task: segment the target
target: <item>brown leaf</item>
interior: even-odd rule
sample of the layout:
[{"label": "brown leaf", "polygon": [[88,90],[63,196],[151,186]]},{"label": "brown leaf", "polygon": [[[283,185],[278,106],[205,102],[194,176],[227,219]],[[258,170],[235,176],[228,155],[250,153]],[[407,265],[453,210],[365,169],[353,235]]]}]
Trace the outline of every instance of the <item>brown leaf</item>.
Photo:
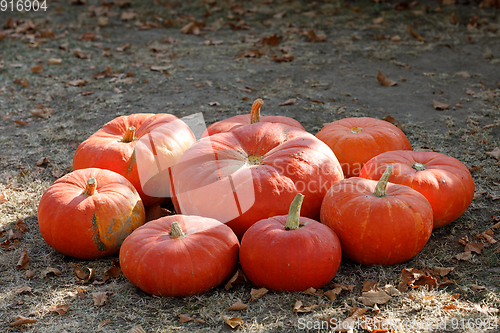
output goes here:
[{"label": "brown leaf", "polygon": [[320,305],[315,304],[304,306],[302,302],[299,300],[298,299],[294,305],[293,311],[297,313],[305,313],[310,312],[317,308]]},{"label": "brown leaf", "polygon": [[118,277],[121,273],[121,269],[117,260],[113,260],[112,265],[112,267],[105,271],[103,279],[103,282],[105,282],[109,279]]},{"label": "brown leaf", "polygon": [[48,108],[42,105],[38,105],[42,107],[41,108],[30,109],[30,113],[41,118],[47,118],[51,116],[55,111],[54,109]]},{"label": "brown leaf", "polygon": [[398,286],[398,291],[403,292],[407,290],[409,286],[414,285],[424,285],[429,287],[429,288],[438,286],[436,279],[431,276],[427,276],[424,272],[414,268],[408,269],[402,269],[401,281]]},{"label": "brown leaf", "polygon": [[434,109],[439,110],[445,110],[449,108],[449,105],[445,103],[440,102],[435,100],[432,100]]},{"label": "brown leaf", "polygon": [[498,160],[500,160],[500,148],[496,147],[491,152],[487,152],[485,153],[486,155],[494,158]]},{"label": "brown leaf", "polygon": [[146,331],[141,327],[143,326],[139,325],[134,327],[129,331],[127,332],[129,333],[146,333]]},{"label": "brown leaf", "polygon": [[208,105],[211,106],[220,106],[220,104],[221,103],[217,102],[213,101],[215,102],[209,102]]},{"label": "brown leaf", "polygon": [[450,23],[454,25],[458,25],[459,23],[459,21],[455,13],[453,11],[450,16]]},{"label": "brown leaf", "polygon": [[25,276],[27,278],[33,278],[34,276],[34,271],[32,270],[27,270]]},{"label": "brown leaf", "polygon": [[289,53],[286,53],[281,56],[276,55],[276,54],[271,57],[272,60],[278,62],[289,62],[294,60],[294,58],[293,54]]},{"label": "brown leaf", "polygon": [[420,42],[426,42],[428,41],[416,32],[409,26],[407,26],[407,30],[410,34],[412,36],[418,40]]},{"label": "brown leaf", "polygon": [[434,276],[444,277],[452,271],[453,271],[455,267],[442,267],[434,266],[431,272],[431,275]]},{"label": "brown leaf", "polygon": [[22,285],[24,286],[19,286],[12,288],[12,292],[15,294],[17,294],[28,293],[32,291],[32,288],[27,285]]},{"label": "brown leaf", "polygon": [[377,79],[382,86],[387,86],[385,87],[397,85],[397,82],[394,81],[389,79],[383,74],[379,71],[378,72]]},{"label": "brown leaf", "polygon": [[179,317],[179,322],[182,323],[192,321],[194,321],[194,318],[183,314],[180,314]]},{"label": "brown leaf", "polygon": [[44,278],[48,276],[49,274],[56,275],[61,275],[62,273],[59,269],[51,267],[48,267],[41,272],[41,277]]},{"label": "brown leaf", "polygon": [[37,65],[33,67],[30,69],[32,73],[40,73],[42,69],[42,65],[40,64],[38,65]]},{"label": "brown leaf", "polygon": [[0,246],[4,247],[4,250],[7,251],[14,250],[16,247],[16,243],[11,241],[10,239],[6,239],[4,242],[0,243]]},{"label": "brown leaf", "polygon": [[319,296],[323,295],[323,291],[322,290],[318,290],[312,287],[309,288],[301,292],[302,293],[308,295],[314,295]]},{"label": "brown leaf", "polygon": [[279,36],[275,34],[273,35],[268,37],[262,38],[259,42],[260,44],[265,45],[271,46],[271,47],[279,45],[281,40],[283,39],[283,36]]},{"label": "brown leaf", "polygon": [[51,65],[60,65],[62,63],[62,59],[56,58],[52,58],[48,59],[48,64]]},{"label": "brown leaf", "polygon": [[97,23],[99,27],[103,27],[107,26],[109,22],[109,18],[104,16],[100,16],[102,17],[98,17],[98,21]]},{"label": "brown leaf", "polygon": [[95,274],[95,270],[92,268],[87,268],[89,271],[89,273],[88,273],[84,271],[75,263],[74,262],[74,267],[77,280],[77,283],[86,283],[90,281],[93,277]]},{"label": "brown leaf", "polygon": [[481,286],[473,284],[471,284],[468,286],[476,292],[481,292],[487,289],[485,286]]},{"label": "brown leaf", "polygon": [[459,238],[458,242],[461,244],[465,246],[469,242],[468,237],[469,236],[466,236]]},{"label": "brown leaf", "polygon": [[317,36],[314,30],[309,30],[303,34],[307,37],[308,37],[308,42],[325,42],[326,40],[326,36],[323,35]]},{"label": "brown leaf", "polygon": [[23,248],[21,255],[16,265],[16,268],[19,269],[28,269],[29,267],[30,261],[26,248]]},{"label": "brown leaf", "polygon": [[252,50],[246,51],[242,53],[239,57],[239,58],[244,57],[256,58],[260,58],[263,55],[267,54],[269,52],[266,50],[263,51],[258,49],[254,49]]},{"label": "brown leaf", "polygon": [[464,251],[465,252],[474,252],[478,254],[481,254],[481,252],[484,247],[484,243],[469,243],[465,246]]},{"label": "brown leaf", "polygon": [[14,122],[19,125],[24,126],[30,124],[26,121],[18,120],[15,120]]},{"label": "brown leaf", "polygon": [[268,289],[264,288],[256,289],[253,288],[252,287],[250,295],[251,294],[250,302],[252,302],[258,299],[264,295],[268,292]]},{"label": "brown leaf", "polygon": [[25,87],[28,87],[29,85],[29,83],[27,79],[25,78],[19,78],[14,81],[15,84],[19,84]]},{"label": "brown leaf", "polygon": [[51,312],[56,312],[60,315],[64,315],[69,309],[69,305],[67,304],[64,304],[60,305],[56,305],[52,306],[47,310]]},{"label": "brown leaf", "polygon": [[237,311],[246,310],[248,307],[248,305],[243,303],[239,301],[238,301],[231,306],[226,309],[232,311]]},{"label": "brown leaf", "polygon": [[373,291],[363,292],[361,297],[358,298],[358,301],[362,302],[365,306],[372,306],[376,304],[384,304],[389,301],[392,297],[382,290],[378,290],[380,291]]},{"label": "brown leaf", "polygon": [[96,37],[97,37],[95,33],[90,32],[88,33],[83,33],[83,34],[79,36],[78,40],[85,41],[94,41]]},{"label": "brown leaf", "polygon": [[187,34],[200,35],[201,33],[201,28],[203,28],[206,24],[206,22],[200,21],[191,21],[191,22],[187,24],[183,27],[180,29],[181,33]]},{"label": "brown leaf", "polygon": [[23,219],[19,218],[17,218],[16,225],[16,229],[21,232],[28,232],[28,229],[26,224]]},{"label": "brown leaf", "polygon": [[356,306],[354,306],[350,311],[349,317],[347,318],[356,319],[362,317],[364,314],[368,309],[366,308],[359,308]]},{"label": "brown leaf", "polygon": [[91,58],[91,54],[86,54],[80,50],[74,50],[74,54],[79,58],[84,59],[86,58],[89,59]]},{"label": "brown leaf", "polygon": [[296,103],[297,101],[297,99],[293,98],[287,100],[286,101],[281,103],[280,105],[279,103],[279,106],[283,106],[292,105]]},{"label": "brown leaf", "polygon": [[484,239],[490,244],[496,244],[497,242],[498,241],[494,239],[494,233],[492,229],[487,229],[487,230],[482,233],[473,237],[476,239]]},{"label": "brown leaf", "polygon": [[248,279],[240,268],[237,271],[230,280],[229,280],[225,286],[225,289],[228,290],[232,288],[233,284],[240,284],[246,282],[248,282]]},{"label": "brown leaf", "polygon": [[124,51],[134,45],[132,44],[134,43],[129,43],[122,45],[116,48],[115,50],[118,52],[124,52]]},{"label": "brown leaf", "polygon": [[17,316],[15,320],[13,322],[9,323],[9,326],[13,327],[31,323],[33,323],[37,322],[37,319],[24,317],[22,316]]},{"label": "brown leaf", "polygon": [[373,18],[372,20],[374,24],[384,24],[385,22],[385,21],[384,17],[380,16],[381,17]]},{"label": "brown leaf", "polygon": [[17,230],[14,232],[11,228],[8,232],[8,239],[11,240],[17,239],[21,239],[23,238],[22,236],[23,232],[18,230]]},{"label": "brown leaf", "polygon": [[368,280],[366,281],[364,281],[363,284],[362,290],[363,292],[374,291],[378,291],[380,290],[379,285],[379,283],[374,281]]},{"label": "brown leaf", "polygon": [[466,91],[467,96],[468,95],[474,95],[475,93],[475,92],[469,89]]},{"label": "brown leaf", "polygon": [[93,78],[98,80],[107,77],[112,77],[113,75],[113,73],[112,69],[108,66],[105,67],[107,68],[103,71],[93,74]]},{"label": "brown leaf", "polygon": [[0,204],[2,204],[8,201],[8,200],[5,194],[4,193],[0,193]]},{"label": "brown leaf", "polygon": [[241,318],[237,317],[231,317],[222,315],[223,319],[227,325],[234,329],[235,328],[239,326],[244,324],[244,322]]},{"label": "brown leaf", "polygon": [[383,118],[381,119],[384,120],[393,124],[395,123],[395,118],[389,115],[388,115]]},{"label": "brown leaf", "polygon": [[87,83],[89,83],[85,80],[82,79],[78,80],[69,81],[66,83],[70,86],[82,86],[86,84]]},{"label": "brown leaf", "polygon": [[335,288],[325,292],[324,294],[329,300],[333,302],[340,293],[341,293],[342,289],[343,288],[337,287]]},{"label": "brown leaf", "polygon": [[472,257],[472,256],[471,252],[464,252],[462,253],[456,254],[454,257],[459,260],[465,261],[469,261]]},{"label": "brown leaf", "polygon": [[93,301],[95,306],[102,306],[106,303],[108,299],[108,295],[112,295],[112,293],[110,292],[95,292],[97,293],[92,293]]},{"label": "brown leaf", "polygon": [[474,165],[469,167],[468,168],[469,172],[471,173],[475,171],[479,170],[483,168],[483,166],[478,165]]}]

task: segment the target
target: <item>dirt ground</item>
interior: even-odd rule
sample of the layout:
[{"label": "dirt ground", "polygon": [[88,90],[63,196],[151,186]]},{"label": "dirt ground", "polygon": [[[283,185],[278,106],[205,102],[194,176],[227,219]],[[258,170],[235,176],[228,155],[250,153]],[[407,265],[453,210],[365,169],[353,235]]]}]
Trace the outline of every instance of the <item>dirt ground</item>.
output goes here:
[{"label": "dirt ground", "polygon": [[[500,253],[497,245],[475,237],[500,221],[500,157],[486,154],[500,146],[500,11],[494,1],[470,2],[446,0],[405,2],[261,0],[255,1],[124,1],[47,1],[47,11],[0,10],[0,228],[0,243],[0,332],[275,332],[328,331],[325,317],[341,321],[352,316],[353,309],[367,309],[360,318],[413,324],[405,328],[389,326],[387,332],[499,332]],[[121,275],[99,283],[117,256],[95,261],[80,261],[55,252],[43,240],[37,226],[37,207],[41,196],[51,183],[72,169],[72,158],[78,144],[114,117],[136,113],[171,113],[181,118],[201,112],[207,125],[228,117],[248,112],[255,98],[264,98],[263,115],[287,115],[299,121],[313,135],[326,123],[343,118],[367,116],[399,122],[415,150],[434,150],[457,158],[470,168],[476,187],[476,195],[469,209],[456,222],[435,231],[420,255],[403,264],[389,267],[365,267],[345,260],[331,284],[315,294],[270,292],[249,303],[252,285],[244,282],[226,290],[223,285],[199,296],[180,298],[157,298],[139,291]],[[396,294],[382,306],[365,306],[360,300],[364,280],[398,287],[403,268],[430,269],[434,267],[454,267],[447,277],[455,282],[436,289],[414,288]],[[458,240],[466,235],[470,242],[484,242],[484,250],[465,261],[454,257],[465,250]],[[77,283],[74,266],[95,268],[95,277],[86,283]],[[354,285],[354,289],[342,291],[333,301],[322,294],[336,285]],[[15,268],[24,248],[30,258],[29,269]],[[385,87],[376,79],[379,71],[397,84]],[[20,218],[26,223],[28,231],[12,235]],[[237,301],[250,305],[243,311],[226,310]],[[107,293],[107,303],[95,305],[95,293]],[[317,308],[293,311],[297,300]],[[242,318],[234,330],[225,321],[229,317]],[[36,322],[14,325],[19,315]],[[373,326],[356,327],[358,332],[376,332]],[[57,268],[60,274],[47,273],[47,267]],[[197,319],[181,323],[182,315]]]}]

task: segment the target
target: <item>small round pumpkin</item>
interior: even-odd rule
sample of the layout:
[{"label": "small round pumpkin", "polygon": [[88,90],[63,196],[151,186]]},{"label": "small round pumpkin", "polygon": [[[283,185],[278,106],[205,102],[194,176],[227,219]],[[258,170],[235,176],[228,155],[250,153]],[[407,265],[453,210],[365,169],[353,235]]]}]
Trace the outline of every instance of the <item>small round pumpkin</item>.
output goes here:
[{"label": "small round pumpkin", "polygon": [[304,196],[298,193],[290,206],[289,215],[277,216],[259,221],[250,227],[244,235],[241,243],[240,254],[240,263],[245,274],[253,284],[259,287],[264,287],[270,290],[295,292],[305,290],[311,287],[316,288],[323,288],[336,274],[340,265],[342,253],[339,240],[335,233],[328,227],[314,220],[300,216],[300,208]]},{"label": "small round pumpkin", "polygon": [[322,200],[329,187],[338,180],[343,179],[342,170],[334,154],[328,146],[308,132],[280,123],[259,122],[250,125],[242,126],[229,132],[216,134],[200,139],[187,150],[172,170],[173,202],[176,211],[181,214],[211,217],[229,225],[240,239],[250,226],[260,220],[274,216],[287,214],[290,203],[298,192],[306,195],[302,210],[303,216],[318,220]]},{"label": "small round pumpkin", "polygon": [[281,123],[304,130],[305,130],[301,124],[293,118],[282,116],[260,116],[260,111],[261,107],[264,103],[262,99],[259,98],[254,101],[250,114],[239,115],[222,120],[212,124],[208,126],[205,132],[202,137],[203,137],[219,133],[229,132],[230,131],[243,126],[259,122]]},{"label": "small round pumpkin", "polygon": [[433,210],[434,229],[444,226],[460,217],[468,208],[474,196],[475,186],[471,175],[467,167],[458,160],[447,155],[435,152],[403,151],[392,151],[378,155],[367,162],[361,171],[360,177],[374,180],[378,180],[387,166],[391,165],[395,168],[389,180],[393,183],[409,186],[426,197]]},{"label": "small round pumpkin", "polygon": [[346,178],[358,176],[364,164],[373,157],[387,151],[398,150],[412,150],[411,144],[403,132],[397,127],[389,122],[373,118],[365,117],[353,118],[345,118],[325,125],[315,136],[324,142],[332,149],[341,165]]},{"label": "small round pumpkin", "polygon": [[145,210],[139,195],[131,183],[122,176],[112,171],[94,168],[73,171],[53,183],[43,194],[38,207],[38,224],[42,236],[49,246],[66,255],[82,259],[95,259],[118,253],[120,247],[124,239],[135,229],[145,223]]},{"label": "small round pumpkin", "polygon": [[73,170],[95,167],[115,171],[129,180],[134,186],[143,200],[144,205],[148,207],[161,202],[170,197],[169,186],[170,176],[169,171],[186,149],[196,141],[195,136],[187,125],[181,120],[171,114],[134,114],[127,116],[120,116],[107,123],[100,129],[80,144],[75,153],[73,160]]},{"label": "small round pumpkin", "polygon": [[120,251],[120,266],[125,277],[132,283],[147,293],[160,296],[188,296],[202,293],[209,290],[227,280],[234,273],[238,260],[239,243],[237,238],[230,228],[216,220],[197,216],[172,215],[149,222],[136,230],[124,241]]},{"label": "small round pumpkin", "polygon": [[378,182],[357,177],[346,179],[334,184],[325,196],[321,208],[321,222],[333,229],[339,238],[341,243],[344,257],[359,263],[366,265],[378,264],[383,265],[391,265],[404,262],[416,256],[426,244],[431,235],[433,227],[433,215],[431,206],[423,195],[407,186],[387,182],[393,167],[389,165]]}]

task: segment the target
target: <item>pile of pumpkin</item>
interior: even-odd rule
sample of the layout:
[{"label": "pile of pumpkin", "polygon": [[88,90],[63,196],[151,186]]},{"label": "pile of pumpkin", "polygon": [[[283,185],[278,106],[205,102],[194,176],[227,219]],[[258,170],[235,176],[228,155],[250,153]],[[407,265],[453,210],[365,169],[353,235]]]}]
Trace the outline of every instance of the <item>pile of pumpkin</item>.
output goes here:
[{"label": "pile of pumpkin", "polygon": [[[343,257],[365,265],[391,265],[409,260],[420,252],[430,237],[432,230],[448,224],[460,217],[471,203],[474,192],[474,182],[467,168],[458,160],[440,153],[413,151],[409,141],[401,130],[389,122],[371,118],[345,118],[328,124],[315,136],[309,133],[294,119],[280,116],[259,117],[262,99],[254,102],[251,113],[226,119],[209,126],[198,141],[184,122],[170,114],[136,114],[118,117],[107,124],[78,146],[73,161],[74,171],[57,180],[42,196],[37,213],[41,235],[50,246],[66,255],[83,259],[94,259],[118,253],[124,276],[147,293],[166,296],[184,296],[202,293],[222,283],[233,274],[239,261],[245,274],[257,286],[279,291],[300,291],[310,287],[321,288],[335,276]],[[170,197],[178,215],[164,216],[145,223],[145,212],[165,203]]]}]

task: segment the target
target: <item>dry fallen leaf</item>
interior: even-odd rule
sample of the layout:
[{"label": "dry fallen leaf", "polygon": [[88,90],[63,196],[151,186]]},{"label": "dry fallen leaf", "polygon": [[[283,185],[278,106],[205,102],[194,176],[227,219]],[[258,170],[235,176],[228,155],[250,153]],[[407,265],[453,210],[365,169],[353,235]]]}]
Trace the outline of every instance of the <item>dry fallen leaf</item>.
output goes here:
[{"label": "dry fallen leaf", "polygon": [[259,42],[260,44],[265,45],[271,46],[271,47],[279,45],[281,40],[283,39],[283,36],[279,36],[275,34],[273,35],[268,37],[262,38]]},{"label": "dry fallen leaf", "polygon": [[67,304],[61,304],[63,305],[59,305],[51,306],[48,310],[51,312],[56,312],[60,315],[64,315],[69,309],[69,305]]},{"label": "dry fallen leaf", "polygon": [[203,28],[206,24],[206,22],[200,21],[192,21],[183,27],[182,27],[180,31],[185,34],[201,35],[201,28]]},{"label": "dry fallen leaf", "polygon": [[41,277],[44,278],[48,276],[49,274],[56,275],[61,275],[62,273],[59,269],[51,267],[48,267],[41,272]]},{"label": "dry fallen leaf", "polygon": [[85,41],[93,41],[97,37],[95,33],[83,33],[83,34],[79,36],[78,40]]},{"label": "dry fallen leaf", "polygon": [[437,286],[437,280],[431,276],[426,275],[425,273],[419,270],[414,268],[404,269],[403,268],[401,276],[401,281],[398,286],[398,291],[403,292],[407,290],[409,286],[427,286],[428,288],[432,288]]},{"label": "dry fallen leaf", "polygon": [[374,281],[368,280],[363,282],[362,292],[374,291],[378,291],[380,290],[379,285],[379,283]]},{"label": "dry fallen leaf", "polygon": [[335,288],[325,292],[324,294],[329,300],[333,302],[336,298],[337,295],[341,293],[342,289],[343,288],[338,287],[336,288]]},{"label": "dry fallen leaf", "polygon": [[28,232],[28,229],[26,224],[23,219],[19,218],[18,218],[16,222],[16,229],[21,232]]},{"label": "dry fallen leaf", "polygon": [[309,30],[304,33],[304,34],[307,38],[308,36],[308,42],[325,42],[326,40],[326,36],[324,35],[319,35],[321,36],[316,35],[315,31],[313,30]]},{"label": "dry fallen leaf", "polygon": [[109,18],[104,16],[100,16],[102,17],[98,17],[98,21],[97,23],[99,27],[103,27],[107,26],[109,22]]},{"label": "dry fallen leaf", "polygon": [[47,118],[51,116],[55,111],[54,109],[48,108],[42,105],[38,105],[39,107],[30,110],[30,113],[41,118]]},{"label": "dry fallen leaf", "polygon": [[222,315],[223,319],[227,325],[234,329],[235,328],[239,326],[244,324],[243,320],[241,318],[237,317],[231,317]]},{"label": "dry fallen leaf", "polygon": [[9,326],[13,327],[22,325],[26,324],[33,323],[37,322],[37,319],[31,318],[27,318],[22,316],[18,316],[14,321],[14,322],[9,323]]},{"label": "dry fallen leaf", "polygon": [[323,291],[322,290],[318,290],[312,287],[309,288],[301,292],[304,294],[309,295],[314,295],[319,296],[323,295]]},{"label": "dry fallen leaf", "polygon": [[240,284],[246,282],[248,282],[248,279],[240,268],[237,271],[230,280],[229,280],[225,286],[225,289],[228,290],[232,288],[233,284]]},{"label": "dry fallen leaf", "polygon": [[8,201],[8,200],[5,194],[4,193],[0,193],[0,204],[2,204]]},{"label": "dry fallen leaf", "polygon": [[194,318],[183,314],[180,314],[179,317],[179,322],[182,323],[192,321],[194,321]]},{"label": "dry fallen leaf", "polygon": [[141,327],[143,326],[140,325],[136,326],[129,330],[128,333],[146,333],[146,331]]},{"label": "dry fallen leaf", "polygon": [[320,305],[315,304],[304,306],[302,302],[299,300],[298,299],[294,305],[293,311],[297,313],[305,313],[310,312],[317,308]]},{"label": "dry fallen leaf", "polygon": [[26,248],[23,248],[21,255],[16,265],[16,268],[19,269],[28,269],[29,267],[30,261]]},{"label": "dry fallen leaf", "polygon": [[293,98],[287,100],[286,101],[281,103],[280,105],[279,103],[279,106],[283,106],[292,105],[296,103],[297,101],[297,99]]},{"label": "dry fallen leaf", "polygon": [[268,292],[268,289],[264,288],[256,289],[254,289],[252,287],[250,295],[251,294],[250,302],[252,302],[258,299],[264,295]]},{"label": "dry fallen leaf", "polygon": [[60,65],[62,63],[62,59],[56,58],[52,58],[48,59],[48,64],[51,65]]},{"label": "dry fallen leaf", "polygon": [[22,285],[24,286],[19,286],[12,288],[12,292],[15,294],[17,294],[28,293],[32,291],[32,288],[27,285]]},{"label": "dry fallen leaf", "polygon": [[89,271],[89,273],[88,273],[84,271],[75,263],[74,262],[74,267],[77,280],[77,283],[86,283],[90,281],[94,275],[95,274],[95,270],[92,268],[87,268]]},{"label": "dry fallen leaf", "polygon": [[473,284],[471,284],[468,286],[476,292],[481,292],[487,289],[485,286],[480,286]]},{"label": "dry fallen leaf", "polygon": [[373,291],[364,292],[363,291],[362,296],[358,297],[358,301],[362,302],[365,306],[372,306],[376,304],[384,304],[389,301],[392,297],[382,290],[376,291],[371,290]]},{"label": "dry fallen leaf", "polygon": [[445,110],[449,108],[449,105],[445,103],[440,102],[435,100],[432,100],[434,109],[439,110]]},{"label": "dry fallen leaf", "polygon": [[94,305],[98,306],[102,306],[103,305],[107,302],[108,298],[109,295],[113,295],[112,294],[111,292],[95,292],[97,293],[92,293],[92,294]]},{"label": "dry fallen leaf", "polygon": [[465,246],[464,251],[465,252],[474,252],[478,254],[481,254],[481,252],[484,247],[484,243],[469,243]]},{"label": "dry fallen leaf", "polygon": [[469,236],[465,236],[460,238],[459,237],[458,242],[461,244],[465,246],[469,242],[468,237]]},{"label": "dry fallen leaf", "polygon": [[454,256],[457,260],[468,261],[472,258],[472,256],[471,252],[464,252],[462,253],[457,254]]},{"label": "dry fallen leaf", "polygon": [[30,69],[32,73],[40,73],[42,69],[42,65],[40,64],[38,65],[37,65],[33,67]]},{"label": "dry fallen leaf", "polygon": [[374,24],[384,24],[385,22],[385,21],[384,17],[381,16],[377,18],[373,18],[373,20],[372,20]]},{"label": "dry fallen leaf", "polygon": [[66,83],[70,86],[82,86],[86,84],[87,83],[89,83],[86,80],[82,79],[78,80],[75,80],[69,81]]},{"label": "dry fallen leaf", "polygon": [[407,26],[407,30],[410,34],[412,36],[418,40],[420,42],[426,42],[428,41],[416,32],[409,26]]},{"label": "dry fallen leaf", "polygon": [[494,158],[498,160],[500,160],[500,148],[496,147],[495,147],[493,151],[484,153],[486,154],[486,155]]},{"label": "dry fallen leaf", "polygon": [[379,71],[378,72],[377,79],[382,86],[387,86],[385,87],[397,85],[397,82],[394,81],[389,79],[383,74]]},{"label": "dry fallen leaf", "polygon": [[226,309],[232,311],[237,311],[246,310],[248,307],[248,305],[243,303],[239,301],[237,301],[231,306]]},{"label": "dry fallen leaf", "polygon": [[13,242],[12,243],[10,239],[6,239],[4,242],[0,243],[0,246],[4,247],[5,252],[6,251],[10,251],[15,249],[16,247],[16,242],[18,241]]},{"label": "dry fallen leaf", "polygon": [[490,244],[496,244],[498,240],[494,239],[494,233],[492,229],[487,229],[487,230],[482,233],[473,237],[476,239],[484,239]]}]

